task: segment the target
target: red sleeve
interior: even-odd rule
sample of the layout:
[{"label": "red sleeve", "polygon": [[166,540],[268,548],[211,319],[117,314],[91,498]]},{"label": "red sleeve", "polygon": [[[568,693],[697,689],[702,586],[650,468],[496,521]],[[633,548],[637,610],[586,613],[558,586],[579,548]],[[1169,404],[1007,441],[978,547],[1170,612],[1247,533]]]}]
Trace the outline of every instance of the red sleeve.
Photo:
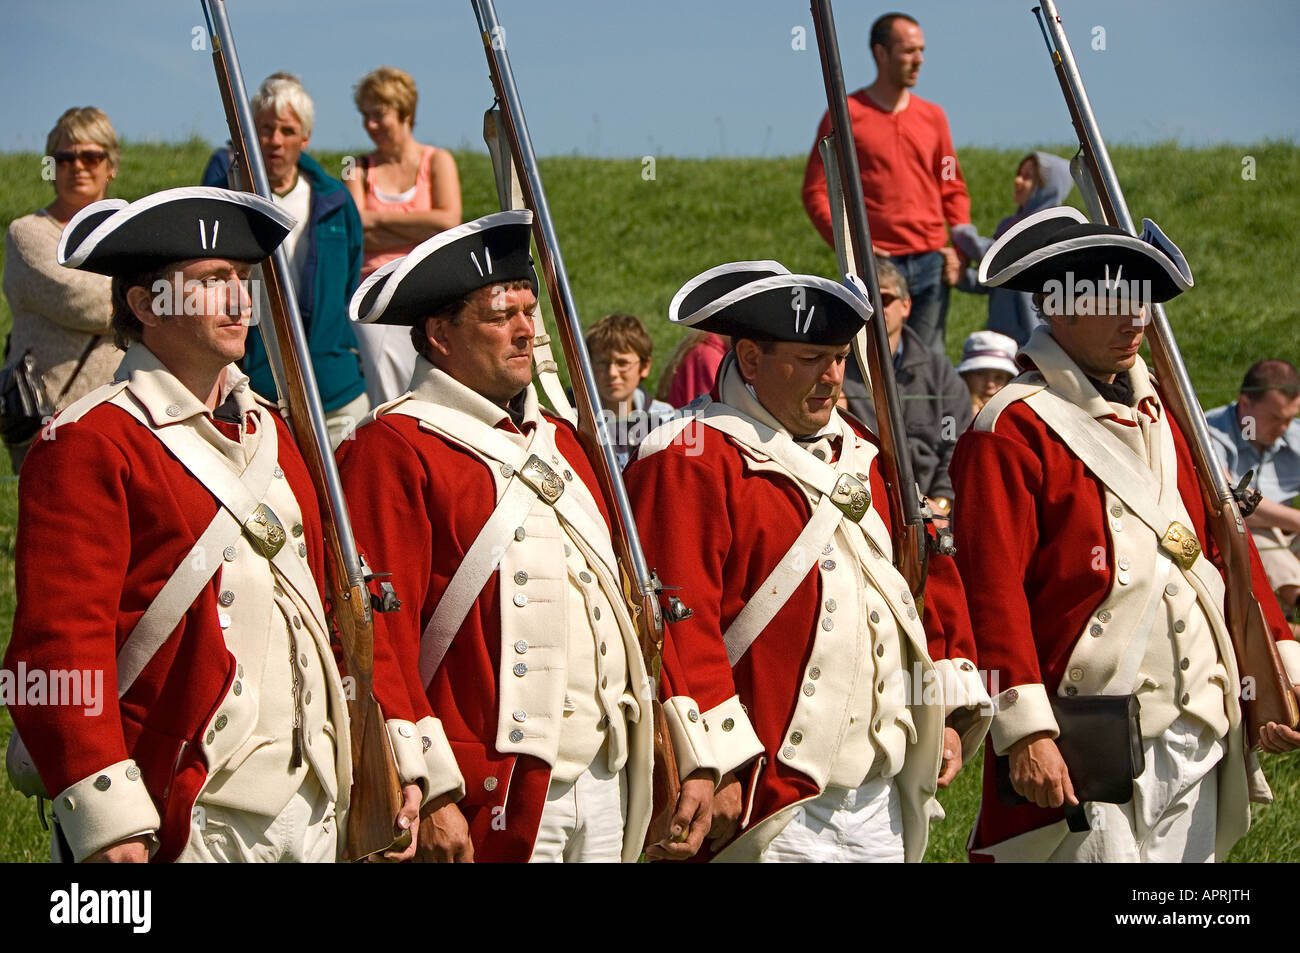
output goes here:
[{"label": "red sleeve", "polygon": [[820,153],[819,142],[832,130],[829,112],[822,117],[807,164],[802,189],[802,199],[806,212],[820,235],[827,244],[833,246],[834,242],[831,215],[826,185],[824,164]]},{"label": "red sleeve", "polygon": [[948,122],[942,110],[936,107],[937,119],[940,130],[940,150],[935,159],[935,174],[940,186],[944,217],[949,227],[970,223],[970,199],[952,141]]},{"label": "red sleeve", "polygon": [[10,712],[48,791],[54,794],[104,768],[129,758],[117,691],[116,660],[119,612],[129,562],[131,533],[127,493],[132,468],[120,449],[92,426],[76,425],[59,428],[57,439],[37,439],[25,462],[19,492],[15,577],[17,600],[12,637],[4,662],[11,673],[22,663],[27,672],[88,671],[104,673],[99,711],[79,705],[56,705],[28,698],[29,705],[10,704]]},{"label": "red sleeve", "polygon": [[954,558],[931,553],[925,588],[923,619],[931,659],[964,659],[978,663],[977,652],[966,599],[966,593]]},{"label": "red sleeve", "polygon": [[1025,579],[1030,560],[1038,545],[1037,495],[1044,479],[1040,460],[1024,445],[994,433],[969,430],[958,440],[950,470],[956,494],[954,528],[956,551],[955,562],[961,576],[981,667],[1005,687],[1043,682],[1034,642],[1031,614],[1025,590]]}]

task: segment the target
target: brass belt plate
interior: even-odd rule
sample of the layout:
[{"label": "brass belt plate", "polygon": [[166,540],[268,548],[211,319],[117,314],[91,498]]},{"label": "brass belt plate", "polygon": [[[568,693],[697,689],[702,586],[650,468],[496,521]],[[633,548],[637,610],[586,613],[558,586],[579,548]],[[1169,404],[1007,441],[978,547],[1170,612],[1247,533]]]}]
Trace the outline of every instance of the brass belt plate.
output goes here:
[{"label": "brass belt plate", "polygon": [[860,522],[870,505],[871,495],[866,485],[852,475],[845,473],[840,476],[831,493],[831,500],[843,513],[855,522]]},{"label": "brass belt plate", "polygon": [[265,503],[258,505],[243,527],[246,534],[257,550],[267,559],[272,559],[282,547],[286,539],[286,534],[283,526],[276,515]]},{"label": "brass belt plate", "polygon": [[518,473],[521,480],[535,491],[543,501],[553,506],[563,494],[565,487],[564,482],[555,471],[535,454],[532,454]]},{"label": "brass belt plate", "polygon": [[1170,525],[1160,543],[1161,547],[1177,562],[1184,571],[1190,571],[1201,552],[1201,545],[1190,528],[1175,520]]}]

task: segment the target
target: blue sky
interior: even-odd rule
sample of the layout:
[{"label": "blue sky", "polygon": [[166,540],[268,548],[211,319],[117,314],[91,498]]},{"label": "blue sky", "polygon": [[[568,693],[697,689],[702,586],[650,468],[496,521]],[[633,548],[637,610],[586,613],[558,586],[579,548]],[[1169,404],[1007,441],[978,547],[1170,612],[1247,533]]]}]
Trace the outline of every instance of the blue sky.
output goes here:
[{"label": "blue sky", "polygon": [[[499,0],[497,7],[538,153],[614,156],[770,156],[806,153],[825,105],[810,14],[801,0]],[[1061,0],[1061,12],[1105,135],[1111,143],[1173,139],[1186,145],[1300,138],[1300,59],[1293,49],[1300,32],[1300,5],[1291,0],[1230,3],[1205,0]],[[99,105],[129,140],[177,140],[195,134],[215,143],[226,136],[209,53],[192,49],[193,30],[203,23],[198,0],[45,0],[0,0],[0,79],[8,93],[0,126],[0,151],[40,151],[55,119],[68,105]],[[230,0],[229,12],[249,89],[277,68],[299,73],[317,104],[315,148],[370,147],[351,101],[351,87],[364,72],[385,62],[411,71],[421,90],[417,138],[440,145],[481,149],[481,113],[492,102],[486,67],[469,0]],[[956,144],[1016,147],[1066,143],[1071,130],[1029,0],[916,0],[901,5],[921,22],[928,44],[917,93],[945,106]],[[887,7],[840,0],[836,12],[849,89],[867,84],[875,75],[864,41],[869,23]],[[796,26],[807,32],[807,50],[791,49]],[[1097,26],[1105,30],[1105,50],[1091,49]]]}]

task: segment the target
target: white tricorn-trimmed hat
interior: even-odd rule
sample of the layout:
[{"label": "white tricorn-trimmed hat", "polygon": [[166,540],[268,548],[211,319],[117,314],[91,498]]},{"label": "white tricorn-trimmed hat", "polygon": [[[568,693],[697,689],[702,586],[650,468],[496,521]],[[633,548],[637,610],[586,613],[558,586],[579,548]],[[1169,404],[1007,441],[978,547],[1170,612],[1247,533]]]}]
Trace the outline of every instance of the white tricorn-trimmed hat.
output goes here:
[{"label": "white tricorn-trimmed hat", "polygon": [[971,333],[964,342],[961,361],[956,369],[959,374],[981,370],[1002,370],[1016,377],[1020,372],[1014,360],[1018,349],[1017,342],[1009,336],[989,330],[984,330]]},{"label": "white tricorn-trimmed hat", "polygon": [[255,263],[267,259],[287,236],[297,220],[279,206],[254,194],[211,187],[193,186],[156,192],[130,203],[116,198],[92,203],[76,214],[64,229],[57,248],[57,260],[62,266],[111,276],[135,274],[175,262],[212,258]]},{"label": "white tricorn-trimmed hat", "polygon": [[736,262],[706,271],[689,282],[674,297],[669,316],[674,323],[737,338],[773,341],[788,341],[833,346],[847,344],[871,316],[871,306],[865,297],[837,282],[817,276],[792,274],[777,262]]},{"label": "white tricorn-trimmed hat", "polygon": [[353,322],[412,325],[443,306],[486,286],[518,280],[528,280],[536,294],[539,282],[530,255],[532,211],[520,208],[491,214],[439,233],[414,248],[408,255],[383,265],[362,282],[351,299],[349,313]]},{"label": "white tricorn-trimmed hat", "polygon": [[1033,293],[1049,291],[1048,283],[1091,283],[1100,292],[1121,282],[1149,282],[1150,302],[1163,302],[1194,286],[1189,264],[1177,246],[1150,220],[1144,219],[1141,237],[1110,226],[1090,223],[1081,211],[1065,205],[1041,211],[1022,220],[1000,237],[990,248],[981,261],[978,277],[983,284]]}]

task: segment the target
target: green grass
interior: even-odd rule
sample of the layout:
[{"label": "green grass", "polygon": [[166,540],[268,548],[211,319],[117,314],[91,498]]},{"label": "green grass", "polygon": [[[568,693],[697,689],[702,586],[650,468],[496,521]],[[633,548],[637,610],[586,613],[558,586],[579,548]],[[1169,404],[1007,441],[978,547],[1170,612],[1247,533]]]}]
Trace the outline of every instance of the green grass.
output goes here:
[{"label": "green grass", "polygon": [[[805,158],[692,160],[659,158],[649,180],[640,160],[543,159],[542,172],[579,314],[587,326],[614,309],[639,314],[652,332],[658,361],[665,359],[680,337],[664,316],[673,293],[692,275],[727,260],[774,257],[795,272],[834,275],[834,253],[820,241],[801,208],[800,191]],[[1199,397],[1206,408],[1230,401],[1248,364],[1265,355],[1300,361],[1299,308],[1291,282],[1299,258],[1300,148],[1284,142],[1190,150],[1168,145],[1115,148],[1112,157],[1134,216],[1154,218],[1183,250],[1195,273],[1196,287],[1169,305],[1170,318]],[[1234,851],[1231,860],[1300,861],[1300,759],[1264,758],[1278,801],[1256,809],[1256,826]],[[156,190],[196,183],[212,146],[198,140],[176,145],[127,146],[113,195],[131,200]],[[1010,184],[1020,150],[962,149],[959,154],[972,197],[973,221],[986,235],[1011,211]],[[977,760],[941,798],[949,817],[933,830],[928,860],[960,861],[977,806],[980,766]],[[0,226],[49,202],[53,191],[40,175],[40,157],[30,154],[0,154]],[[29,803],[0,781],[0,860],[41,859],[47,848]],[[8,644],[14,604],[12,567],[17,485],[0,478],[0,647]],[[490,164],[485,154],[458,153],[466,219],[497,211]],[[985,323],[986,298],[953,293],[946,350],[955,359],[965,336]],[[315,156],[335,174],[342,168],[342,153],[322,153]],[[1241,178],[1245,156],[1254,158],[1255,179]],[[11,322],[7,304],[0,302],[0,332]],[[0,741],[8,736],[11,722],[0,713]],[[0,454],[0,477],[8,475],[8,458]]]}]

